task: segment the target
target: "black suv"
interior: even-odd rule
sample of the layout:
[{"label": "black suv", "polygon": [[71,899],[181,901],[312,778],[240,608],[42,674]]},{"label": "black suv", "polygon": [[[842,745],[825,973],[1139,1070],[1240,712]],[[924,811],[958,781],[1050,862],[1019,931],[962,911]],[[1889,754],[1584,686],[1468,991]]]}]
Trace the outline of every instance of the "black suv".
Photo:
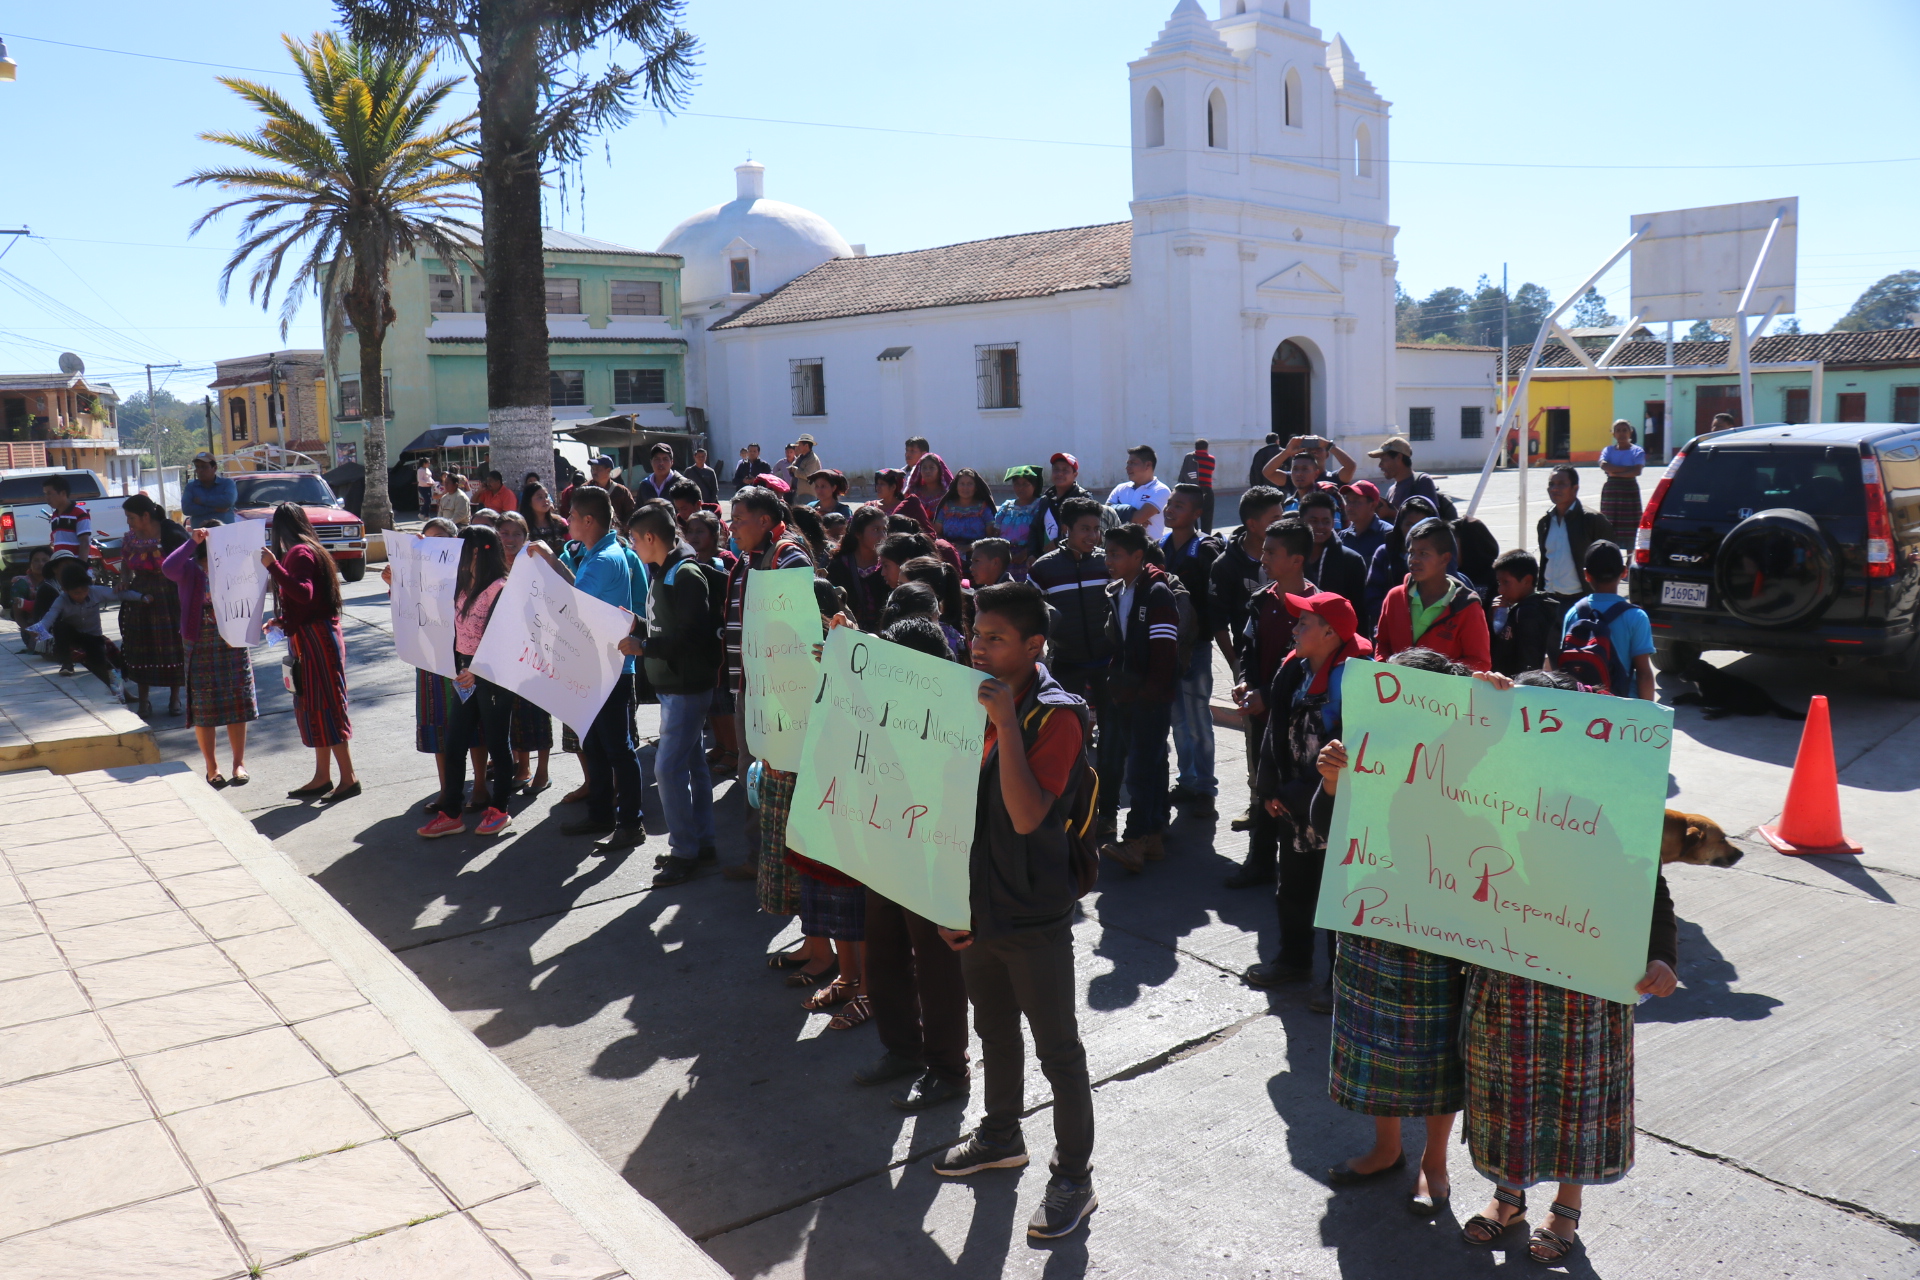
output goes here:
[{"label": "black suv", "polygon": [[1898,692],[1920,697],[1920,647],[1916,647],[1916,608],[1920,603],[1920,425],[1847,423],[1757,425],[1695,438],[1675,457],[1648,504],[1636,537],[1628,595],[1653,621],[1656,668],[1671,672],[1706,648],[1818,656],[1832,663],[1869,661],[1888,668]]}]

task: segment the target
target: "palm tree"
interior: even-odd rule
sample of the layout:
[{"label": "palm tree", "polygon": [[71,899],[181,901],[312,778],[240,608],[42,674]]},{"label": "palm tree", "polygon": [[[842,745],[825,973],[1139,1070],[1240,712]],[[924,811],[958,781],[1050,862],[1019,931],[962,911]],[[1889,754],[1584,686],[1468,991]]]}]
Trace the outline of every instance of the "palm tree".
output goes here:
[{"label": "palm tree", "polygon": [[437,124],[433,118],[462,78],[429,79],[436,56],[430,51],[387,50],[322,32],[307,42],[282,36],[316,112],[309,118],[272,88],[237,77],[218,78],[265,117],[254,133],[208,132],[201,139],[244,152],[255,164],[197,171],[179,185],[209,185],[240,194],[208,211],[192,227],[194,233],[229,210],[245,209],[240,241],[219,279],[223,301],[236,274],[251,260],[248,295],[266,308],[284,269],[291,267],[279,314],[282,339],[309,290],[321,297],[329,359],[336,353],[343,318],[356,334],[365,436],[363,520],[371,528],[392,528],[382,375],[384,338],[397,317],[391,301],[391,269],[396,262],[424,250],[446,262],[468,260],[479,229],[452,214],[480,207],[471,191],[473,115]]}]

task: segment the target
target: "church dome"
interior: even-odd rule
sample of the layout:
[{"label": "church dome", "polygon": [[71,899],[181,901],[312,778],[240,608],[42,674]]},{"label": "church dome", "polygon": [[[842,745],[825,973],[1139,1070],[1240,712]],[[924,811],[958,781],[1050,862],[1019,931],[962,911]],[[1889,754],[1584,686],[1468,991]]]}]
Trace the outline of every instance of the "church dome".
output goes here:
[{"label": "church dome", "polygon": [[684,220],[662,241],[658,251],[683,256],[682,297],[689,302],[742,293],[766,294],[828,260],[855,256],[851,247],[830,223],[811,211],[763,197],[765,166],[751,160],[737,167],[737,199],[707,209]]}]

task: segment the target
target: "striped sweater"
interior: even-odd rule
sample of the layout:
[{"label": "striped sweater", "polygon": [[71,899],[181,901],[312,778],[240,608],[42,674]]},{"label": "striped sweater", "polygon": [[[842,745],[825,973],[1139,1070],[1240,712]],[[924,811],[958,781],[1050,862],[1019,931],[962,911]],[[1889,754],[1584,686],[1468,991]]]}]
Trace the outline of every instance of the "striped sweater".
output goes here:
[{"label": "striped sweater", "polygon": [[1146,701],[1171,703],[1176,693],[1178,678],[1179,612],[1166,570],[1149,563],[1143,569],[1125,606],[1124,626],[1121,615],[1127,585],[1122,581],[1111,581],[1105,589],[1113,607],[1107,629],[1117,652],[1109,673],[1108,692],[1114,702]]}]

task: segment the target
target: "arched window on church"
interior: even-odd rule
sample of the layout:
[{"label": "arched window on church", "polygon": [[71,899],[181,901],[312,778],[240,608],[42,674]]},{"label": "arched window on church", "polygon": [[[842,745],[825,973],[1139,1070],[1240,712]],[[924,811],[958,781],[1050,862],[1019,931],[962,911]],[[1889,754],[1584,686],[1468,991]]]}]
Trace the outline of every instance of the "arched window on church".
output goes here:
[{"label": "arched window on church", "polygon": [[1283,89],[1284,111],[1284,122],[1287,127],[1299,128],[1303,126],[1302,82],[1297,69],[1289,68],[1285,76]]},{"label": "arched window on church", "polygon": [[1373,160],[1370,131],[1367,125],[1363,123],[1357,127],[1354,137],[1354,172],[1356,176],[1364,178],[1373,176]]},{"label": "arched window on church", "polygon": [[1226,103],[1222,92],[1217,89],[1210,94],[1207,104],[1207,144],[1209,148],[1224,149],[1228,146]]},{"label": "arched window on church", "polygon": [[1144,144],[1148,149],[1165,146],[1165,104],[1163,95],[1157,87],[1151,87],[1145,99]]}]

